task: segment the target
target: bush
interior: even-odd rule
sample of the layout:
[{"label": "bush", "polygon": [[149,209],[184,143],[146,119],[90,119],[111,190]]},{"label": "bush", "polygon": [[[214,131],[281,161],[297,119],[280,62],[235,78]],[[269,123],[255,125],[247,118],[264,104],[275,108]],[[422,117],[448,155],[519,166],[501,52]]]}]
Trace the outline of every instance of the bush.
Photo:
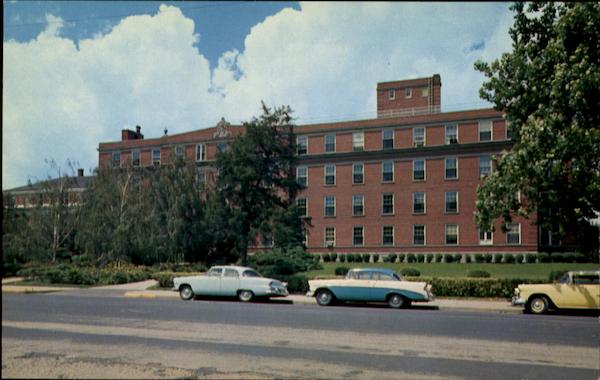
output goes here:
[{"label": "bush", "polygon": [[287,282],[287,288],[289,293],[298,294],[305,294],[309,289],[308,281],[307,277],[303,275],[295,274],[296,275],[280,276],[275,278],[283,282]]},{"label": "bush", "polygon": [[495,254],[493,255],[494,257],[494,263],[502,263],[502,254]]},{"label": "bush", "polygon": [[525,256],[525,262],[528,263],[536,263],[537,258],[535,254],[529,254]]},{"label": "bush", "polygon": [[391,254],[390,256],[389,254],[390,260],[390,262],[394,263],[396,262],[400,262],[400,263],[404,261],[405,255],[403,254],[398,254],[400,255],[395,254]]},{"label": "bush", "polygon": [[565,262],[565,259],[562,253],[554,253],[550,255],[551,262],[562,263],[560,262]]},{"label": "bush", "polygon": [[443,255],[444,259],[444,262],[447,263],[452,263],[453,261],[453,255],[449,254],[445,254]]},{"label": "bush", "polygon": [[575,253],[574,256],[574,262],[581,263],[585,263],[587,260],[586,256],[584,254],[580,253]]},{"label": "bush", "polygon": [[423,254],[419,254],[416,256],[417,262],[422,263],[425,261],[425,256]]},{"label": "bush", "polygon": [[379,254],[373,254],[373,262],[375,263],[379,262],[379,256],[380,258]]},{"label": "bush", "polygon": [[437,254],[435,257],[436,264],[437,263],[441,263],[443,258],[443,255],[441,254]]},{"label": "bush", "polygon": [[340,266],[341,267],[336,267],[334,271],[336,276],[344,276],[348,273],[349,269],[348,267]]},{"label": "bush", "polygon": [[489,272],[481,270],[472,270],[467,273],[467,277],[474,278],[488,278],[491,276]]},{"label": "bush", "polygon": [[371,255],[367,253],[368,254],[362,254],[362,256],[363,262],[367,263],[370,262]]},{"label": "bush", "polygon": [[429,263],[433,262],[434,258],[434,255],[432,254],[427,254],[426,257],[426,262]]},{"label": "bush", "polygon": [[454,262],[459,263],[462,261],[462,254],[454,254],[453,259]]},{"label": "bush", "polygon": [[512,279],[476,278],[432,278],[428,277],[412,278],[409,277],[405,280],[412,281],[427,282],[431,284],[435,295],[439,297],[478,297],[511,298],[515,289],[519,284],[528,283],[540,283],[535,280]]},{"label": "bush", "polygon": [[479,253],[474,255],[474,259],[476,263],[483,263],[484,261],[484,255]]},{"label": "bush", "polygon": [[346,257],[347,259],[346,255],[339,255],[339,259],[340,263],[342,263],[346,262]]},{"label": "bush", "polygon": [[550,257],[548,253],[539,253],[538,255],[538,259],[539,263],[548,263],[550,261]]},{"label": "bush", "polygon": [[77,266],[70,264],[56,264],[52,265],[44,264],[33,264],[22,269],[17,273],[21,276],[27,277],[39,282],[55,284],[94,285],[104,284],[103,285],[119,284],[140,281],[151,278],[151,272],[146,268],[142,268],[129,265],[125,265],[120,267],[111,266],[101,269],[92,266],[86,267]]},{"label": "bush", "polygon": [[415,277],[419,277],[420,275],[420,271],[414,268],[407,267],[407,268],[402,269],[400,273],[402,276]]},{"label": "bush", "polygon": [[385,263],[389,263],[391,259],[390,256],[383,256],[383,262]]},{"label": "bush", "polygon": [[491,263],[492,261],[493,256],[490,254],[486,254],[485,253],[484,258],[485,263]]},{"label": "bush", "polygon": [[466,263],[471,263],[472,261],[472,256],[468,254],[466,255],[465,256]]},{"label": "bush", "polygon": [[503,262],[509,264],[511,264],[515,262],[515,256],[512,254],[504,254]]},{"label": "bush", "polygon": [[330,262],[331,260],[331,258],[329,254],[326,253],[321,255],[323,262]]},{"label": "bush", "polygon": [[407,253],[406,258],[407,263],[414,263],[416,262],[416,258],[414,254],[408,254]]},{"label": "bush", "polygon": [[335,262],[337,261],[337,257],[338,257],[337,253],[332,253],[330,254],[331,262]]},{"label": "bush", "polygon": [[516,263],[519,264],[523,263],[523,258],[524,258],[523,254],[517,254],[515,257]]},{"label": "bush", "polygon": [[362,255],[357,253],[353,255],[354,259],[354,262],[360,263],[364,260],[363,259]]},{"label": "bush", "polygon": [[300,247],[288,249],[276,248],[270,251],[264,252],[259,252],[249,257],[249,264],[260,272],[264,277],[274,277],[282,275],[290,275],[301,272],[312,270],[322,269],[321,264],[314,260],[314,256],[307,252]]}]

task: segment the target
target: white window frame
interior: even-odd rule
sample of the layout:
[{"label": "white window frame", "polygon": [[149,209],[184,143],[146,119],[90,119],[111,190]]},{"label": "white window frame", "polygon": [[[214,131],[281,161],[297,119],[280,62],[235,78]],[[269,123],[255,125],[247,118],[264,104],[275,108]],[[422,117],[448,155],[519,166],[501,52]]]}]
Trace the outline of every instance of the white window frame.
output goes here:
[{"label": "white window frame", "polygon": [[[327,247],[332,246],[330,247],[335,247],[336,245],[336,230],[335,226],[325,226],[324,229],[324,246]],[[328,229],[333,231],[333,240],[328,240],[328,238],[327,233]],[[331,242],[331,244],[328,243]]]},{"label": "white window frame", "polygon": [[296,199],[296,204],[297,208],[299,205],[299,201],[303,199],[305,203],[305,211],[304,215],[301,215],[301,217],[308,217],[308,198],[306,197],[300,197]]},{"label": "white window frame", "polygon": [[[444,179],[447,180],[458,180],[459,178],[459,161],[458,157],[445,157],[444,160]],[[447,160],[451,159],[455,159],[455,163],[456,177],[447,177],[447,168],[448,170],[447,161]]]},{"label": "white window frame", "polygon": [[352,135],[352,147],[353,151],[364,151],[365,149],[364,132],[353,132]]},{"label": "white window frame", "polygon": [[[324,186],[335,186],[336,184],[336,170],[337,172],[336,165],[334,164],[328,164],[324,165],[323,173],[324,173],[323,181]],[[327,168],[330,168],[333,167],[333,182],[332,184],[328,184],[327,181],[327,176],[328,176],[327,172]]]},{"label": "white window frame", "polygon": [[[381,214],[382,216],[386,216],[395,215],[395,194],[393,193],[383,193],[381,197]],[[385,201],[385,197],[391,195],[391,201],[392,199],[391,207],[392,209],[391,213],[388,213],[384,212]]]},{"label": "white window frame", "polygon": [[[427,213],[427,207],[426,196],[426,192],[422,191],[417,191],[419,192],[413,192],[413,201],[412,214],[417,215],[423,215]],[[423,196],[423,211],[421,212],[416,212],[415,209],[416,202],[415,202],[417,193],[418,194],[422,194]]]},{"label": "white window frame", "polygon": [[[492,174],[493,170],[493,166],[492,159],[491,155],[482,155],[478,157],[478,177],[481,178],[486,176]],[[485,157],[485,158],[489,158],[489,172],[484,174],[481,173],[481,159]]]},{"label": "white window frame", "polygon": [[[459,225],[456,223],[447,223],[449,224],[445,224],[445,228],[444,230],[445,234],[444,239],[445,245],[452,246],[458,245],[460,244],[459,233]],[[447,236],[448,238],[448,230],[447,230],[449,226],[456,226],[456,244],[452,244],[447,242],[448,241]]]},{"label": "white window frame", "polygon": [[[352,183],[353,185],[357,185],[364,184],[365,174],[364,175],[365,170],[365,166],[364,163],[353,163],[352,166]],[[355,174],[355,168],[360,165],[362,168],[361,173],[360,173],[362,176],[362,181],[360,182],[355,182],[354,178]]]},{"label": "white window frame", "polygon": [[[383,128],[381,133],[382,139],[382,150],[385,150],[394,149],[395,141],[395,130],[392,128],[385,128],[384,130]],[[384,142],[389,139],[385,139],[385,133],[387,132],[391,132],[391,140],[392,144],[391,148],[387,148],[384,146]]]},{"label": "white window frame", "polygon": [[[364,226],[353,226],[352,231],[352,246],[357,247],[361,247],[365,245],[365,231]],[[355,244],[355,239],[354,241],[355,235],[354,233],[356,228],[360,228],[361,230],[361,235],[362,243],[360,244]]]},{"label": "white window frame", "polygon": [[515,222],[507,224],[511,226],[517,225],[518,241],[517,243],[510,243],[509,240],[509,236],[510,230],[507,230],[506,235],[506,244],[509,245],[520,245],[522,244],[521,227],[521,223],[517,223]]},{"label": "white window frame", "polygon": [[[414,127],[412,128],[413,146],[416,147],[422,147],[426,146],[426,127]],[[423,130],[422,139],[421,145],[418,145],[418,143],[416,137],[416,130]]]},{"label": "white window frame", "polygon": [[197,162],[207,161],[206,160],[206,145],[201,143],[197,143],[199,144],[196,144],[196,152],[195,157]]},{"label": "white window frame", "polygon": [[[479,230],[479,245],[493,245],[493,235],[494,235],[493,231],[482,231],[480,228]],[[481,234],[484,233],[484,237],[483,241],[481,238]]]},{"label": "white window frame", "polygon": [[395,89],[390,89],[388,92],[388,96],[389,100],[395,100]]},{"label": "white window frame", "polygon": [[[417,224],[419,225],[413,225],[412,244],[412,245],[419,246],[425,246],[426,244],[426,225],[422,224]],[[414,227],[423,227],[423,244],[419,244],[415,243],[415,232],[416,228]]]},{"label": "white window frame", "polygon": [[[393,225],[383,225],[382,228],[382,238],[381,242],[382,246],[386,246],[387,247],[396,245],[395,244],[395,226]],[[391,233],[392,231],[391,237],[392,239],[391,243],[385,243],[385,233],[386,227],[391,227]]]},{"label": "white window frame", "polygon": [[[352,216],[364,216],[365,214],[365,199],[364,195],[360,194],[356,194],[352,195]],[[362,207],[362,213],[360,214],[356,214],[355,211],[355,199],[359,199],[360,197],[360,204]]]},{"label": "white window frame", "polygon": [[[478,124],[478,141],[481,142],[493,141],[493,121],[491,120],[480,120]],[[481,133],[487,131],[482,131],[482,126],[487,125],[487,123],[489,123],[489,127],[490,139],[488,140],[482,140],[481,137]]]},{"label": "white window frame", "polygon": [[[298,135],[296,139],[296,143],[297,153],[299,155],[308,155],[309,149],[309,139],[307,135]],[[303,153],[300,153],[299,151],[299,147],[301,146],[305,146],[305,150],[307,150]],[[305,144],[301,144],[300,142],[301,140],[305,140]]]},{"label": "white window frame", "polygon": [[[335,153],[336,151],[337,144],[336,143],[336,134],[326,134],[324,137],[324,152],[327,153]],[[332,137],[333,139],[333,149],[332,151],[328,151],[327,148],[328,142],[327,144],[327,139],[328,137]]]},{"label": "white window frame", "polygon": [[[336,204],[336,197],[332,195],[325,195],[323,199],[323,203],[324,207],[323,212],[324,210],[324,214],[323,214],[325,218],[329,218],[336,217],[336,213],[337,209]],[[333,199],[333,215],[327,215],[327,199],[328,197]]]},{"label": "white window frame", "polygon": [[[152,165],[155,166],[160,166],[162,161],[161,158],[161,149],[159,148],[152,148],[151,153],[152,161]],[[156,164],[155,156],[154,152],[158,151],[158,164]]]},{"label": "white window frame", "polygon": [[[444,213],[447,214],[458,214],[459,212],[459,191],[457,190],[449,190],[451,191],[446,191],[444,194]],[[455,193],[456,195],[456,211],[448,211],[447,208],[448,201],[447,194],[449,193]]]},{"label": "white window frame", "polygon": [[[413,162],[412,178],[413,182],[422,182],[426,181],[427,177],[426,172],[426,159],[414,159]],[[423,161],[423,179],[415,179],[415,165],[417,161]]]},{"label": "white window frame", "polygon": [[[296,180],[299,184],[300,183],[299,179],[302,178],[306,179],[305,180],[305,187],[308,187],[308,167],[306,166],[298,166],[296,169]],[[305,171],[305,176],[302,176],[301,178],[300,173],[301,169],[304,169]]]},{"label": "white window frame", "polygon": [[445,145],[452,145],[451,140],[449,136],[448,131],[449,127],[455,127],[455,134],[456,144],[460,143],[459,142],[459,125],[456,123],[452,123],[450,124],[446,124],[445,127]]},{"label": "white window frame", "polygon": [[[393,160],[384,160],[386,161],[382,161],[381,168],[381,182],[384,183],[394,183],[395,177],[395,164]],[[386,163],[391,165],[391,175],[392,179],[390,180],[385,180],[384,177],[385,171],[385,167]]]},{"label": "white window frame", "polygon": [[406,99],[411,98],[412,98],[412,88],[409,87],[404,89],[404,94]]}]

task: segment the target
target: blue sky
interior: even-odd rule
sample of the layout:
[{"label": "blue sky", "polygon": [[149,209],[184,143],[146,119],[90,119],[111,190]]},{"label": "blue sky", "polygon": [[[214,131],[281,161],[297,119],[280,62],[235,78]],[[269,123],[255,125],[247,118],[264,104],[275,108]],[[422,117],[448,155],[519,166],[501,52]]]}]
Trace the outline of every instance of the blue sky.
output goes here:
[{"label": "blue sky", "polygon": [[68,159],[75,161],[88,173],[97,166],[98,142],[119,140],[121,129],[141,125],[145,137],[158,137],[166,127],[172,133],[212,127],[223,117],[236,124],[259,114],[261,100],[271,106],[290,105],[300,124],[376,117],[375,87],[377,82],[441,74],[442,80],[442,111],[486,107],[477,94],[484,77],[472,68],[477,59],[490,61],[511,48],[508,30],[513,21],[508,3],[380,3],[212,2],[37,2],[4,1],[3,140],[3,190],[56,175],[43,161],[48,158],[62,165]]}]

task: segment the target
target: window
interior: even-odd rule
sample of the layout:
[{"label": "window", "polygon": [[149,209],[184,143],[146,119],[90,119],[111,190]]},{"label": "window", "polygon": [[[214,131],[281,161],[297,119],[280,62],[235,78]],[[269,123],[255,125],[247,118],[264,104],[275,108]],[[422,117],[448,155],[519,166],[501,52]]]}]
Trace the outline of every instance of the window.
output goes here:
[{"label": "window", "polygon": [[153,165],[156,166],[160,165],[161,164],[161,160],[160,149],[153,149],[152,152],[152,157]]},{"label": "window", "polygon": [[302,217],[306,217],[308,216],[307,207],[307,198],[297,198],[296,203],[298,210],[299,215]]},{"label": "window", "polygon": [[492,139],[492,122],[491,120],[488,120],[484,121],[480,121],[479,124],[479,141],[491,141]]},{"label": "window", "polygon": [[307,167],[305,166],[298,166],[296,172],[296,176],[298,184],[303,185],[301,186],[307,187],[308,178],[307,173]]},{"label": "window", "polygon": [[573,284],[578,285],[596,285],[600,283],[600,277],[596,274],[573,274]]},{"label": "window", "polygon": [[336,135],[334,134],[327,134],[329,135],[325,135],[325,152],[328,153],[332,153],[336,151]]},{"label": "window", "polygon": [[140,151],[138,150],[133,150],[132,153],[132,165],[135,166],[140,166]]},{"label": "window", "polygon": [[363,151],[364,149],[364,133],[362,132],[356,132],[352,134],[353,144],[353,151]]},{"label": "window", "polygon": [[224,273],[224,277],[230,277],[237,278],[239,277],[239,273],[236,271],[238,270],[226,268]]},{"label": "window", "polygon": [[421,181],[425,180],[425,160],[413,160],[413,180],[416,181]]},{"label": "window", "polygon": [[405,88],[404,92],[405,94],[405,98],[411,98],[412,96],[412,89],[410,88]]},{"label": "window", "polygon": [[429,95],[429,88],[427,87],[425,87],[421,89],[422,98],[423,97],[428,97]]},{"label": "window", "polygon": [[521,228],[520,223],[510,223],[506,226],[507,230],[506,234],[507,240],[507,244],[520,244],[521,242],[520,238],[521,236]]},{"label": "window", "polygon": [[458,177],[458,162],[457,158],[450,157],[445,159],[445,179],[457,179]]},{"label": "window", "polygon": [[480,156],[479,159],[478,171],[480,177],[485,176],[490,174],[492,170],[491,159],[492,158],[488,155],[489,156]]},{"label": "window", "polygon": [[480,229],[479,232],[479,244],[482,245],[492,245],[493,243],[493,232]]},{"label": "window", "polygon": [[335,217],[335,196],[325,196],[324,199],[324,216],[327,217]]},{"label": "window", "polygon": [[200,185],[204,185],[206,181],[206,173],[202,172],[198,172],[196,175],[195,180],[196,178],[196,184]]},{"label": "window", "polygon": [[120,166],[121,156],[121,152],[119,151],[115,151],[112,155],[112,163],[114,167],[116,167]]},{"label": "window", "polygon": [[261,277],[261,275],[257,272],[253,270],[245,270],[242,274],[243,277]]},{"label": "window", "polygon": [[384,129],[382,133],[382,145],[384,150],[391,149],[395,148],[394,147],[394,130],[392,129]]},{"label": "window", "polygon": [[413,245],[425,245],[425,226],[423,225],[413,225]]},{"label": "window", "polygon": [[457,213],[458,211],[458,192],[456,191],[450,191],[445,193],[445,212],[448,213]]},{"label": "window", "polygon": [[393,215],[394,213],[394,194],[383,194],[382,197],[382,214],[385,215]]},{"label": "window", "polygon": [[416,147],[421,147],[425,145],[425,128],[423,127],[417,127],[413,128],[413,145]]},{"label": "window", "polygon": [[226,152],[228,148],[228,144],[224,142],[222,142],[217,144],[217,150],[222,153]]},{"label": "window", "polygon": [[223,269],[221,268],[212,268],[208,273],[209,276],[217,277],[221,277],[221,276]]},{"label": "window", "polygon": [[458,225],[456,224],[449,224],[445,225],[445,240],[447,245],[457,245],[458,243]]},{"label": "window", "polygon": [[392,161],[383,161],[382,164],[382,182],[393,182],[394,180],[394,162]]},{"label": "window", "polygon": [[265,247],[273,247],[274,243],[274,241],[272,235],[268,234],[263,235],[262,238],[262,245]]},{"label": "window", "polygon": [[395,91],[394,89],[390,89],[389,92],[389,100],[394,100],[395,98]]},{"label": "window", "polygon": [[364,232],[362,225],[357,227],[353,227],[353,245],[356,246],[363,246],[364,242],[363,232]]},{"label": "window", "polygon": [[184,147],[180,145],[179,145],[175,147],[175,156],[179,158],[182,158],[184,155]]},{"label": "window", "polygon": [[508,140],[512,140],[514,137],[510,122],[507,119],[505,122],[505,127],[506,139]]},{"label": "window", "polygon": [[393,246],[394,244],[394,226],[383,226],[382,235],[382,244],[385,246]]},{"label": "window", "polygon": [[205,161],[206,159],[206,148],[204,144],[197,144],[196,147],[196,161]]},{"label": "window", "polygon": [[364,165],[362,164],[353,164],[353,184],[362,184],[364,179]]},{"label": "window", "polygon": [[458,142],[458,126],[455,124],[445,125],[445,143],[448,144],[457,144]]},{"label": "window", "polygon": [[327,164],[329,165],[325,165],[324,172],[324,177],[325,185],[335,185],[336,167],[334,164]]},{"label": "window", "polygon": [[297,142],[296,140],[297,146],[297,154],[299,155],[303,155],[307,154],[308,150],[308,137],[306,136],[297,136]]},{"label": "window", "polygon": [[332,246],[331,247],[335,246],[335,227],[325,227],[324,238],[324,243],[326,247]]},{"label": "window", "polygon": [[413,213],[416,214],[424,214],[426,209],[425,200],[425,193],[423,192],[416,192],[414,193],[413,194]]},{"label": "window", "polygon": [[353,195],[352,200],[352,212],[353,216],[363,216],[364,214],[364,196],[362,195]]}]

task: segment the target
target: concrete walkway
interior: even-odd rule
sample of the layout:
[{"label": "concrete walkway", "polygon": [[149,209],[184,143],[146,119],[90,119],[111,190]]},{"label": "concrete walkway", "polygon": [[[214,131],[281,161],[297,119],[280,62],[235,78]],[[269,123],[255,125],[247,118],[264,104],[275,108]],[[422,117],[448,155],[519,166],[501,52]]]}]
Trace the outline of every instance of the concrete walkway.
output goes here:
[{"label": "concrete walkway", "polygon": [[[457,298],[437,298],[433,301],[428,303],[416,303],[415,307],[422,307],[446,310],[483,311],[503,313],[522,313],[522,308],[512,306],[509,301],[501,299]],[[147,290],[148,288],[157,284],[156,280],[147,280],[139,282],[125,284],[104,286],[89,288],[78,288],[83,291],[87,289],[100,290],[114,290],[123,291],[123,296],[130,298],[164,298],[179,299],[179,293],[171,290]],[[10,283],[22,280],[22,278],[7,278],[2,280],[2,293],[37,293],[58,292],[68,290],[79,289],[68,287],[36,286],[30,286],[10,285]],[[316,305],[315,298],[297,294],[293,294],[283,299],[289,301],[294,304],[311,305]]]}]

